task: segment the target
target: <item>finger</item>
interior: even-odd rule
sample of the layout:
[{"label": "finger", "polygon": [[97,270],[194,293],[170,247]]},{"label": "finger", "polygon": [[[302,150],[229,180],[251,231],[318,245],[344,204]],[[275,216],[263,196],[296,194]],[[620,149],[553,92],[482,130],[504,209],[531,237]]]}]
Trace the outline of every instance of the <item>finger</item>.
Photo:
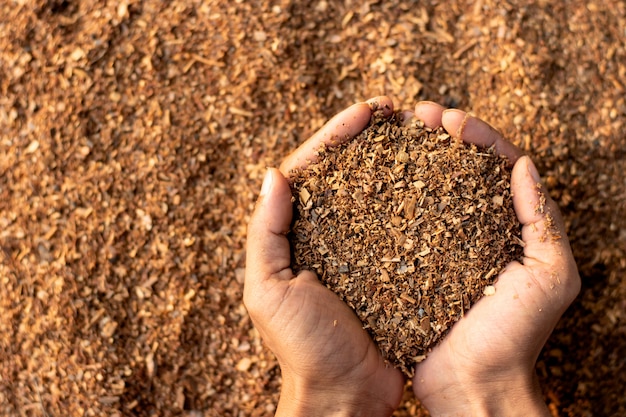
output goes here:
[{"label": "finger", "polygon": [[335,116],[328,122],[316,133],[293,152],[285,158],[280,167],[280,171],[286,176],[295,169],[304,167],[310,163],[316,161],[317,154],[323,144],[330,146],[335,146],[348,140],[353,138],[366,128],[374,111],[378,110],[382,110],[385,116],[390,116],[393,111],[393,103],[387,96],[379,96],[364,102],[355,104]]},{"label": "finger", "polygon": [[277,278],[287,280],[294,276],[290,268],[290,247],[286,234],[289,229],[293,214],[292,210],[291,191],[288,182],[277,169],[269,168],[266,174],[259,199],[249,222],[247,241],[245,281],[246,286],[251,286],[271,278]]},{"label": "finger", "polygon": [[392,115],[394,106],[392,101],[389,97],[385,96],[379,96],[369,99],[365,102],[370,108],[370,114],[378,110],[382,111],[385,117],[388,117]]},{"label": "finger", "polygon": [[487,123],[460,110],[454,109],[443,110],[442,119],[443,126],[452,136],[461,138],[464,142],[474,144],[480,147],[488,147],[495,146],[496,152],[507,157],[511,165],[515,164],[518,158],[522,156],[523,152],[513,144],[505,140],[499,132]]},{"label": "finger", "polygon": [[428,101],[422,101],[417,103],[414,111],[416,119],[417,118],[424,121],[425,126],[434,129],[438,127],[442,126],[442,115],[445,108],[442,106],[436,103]]},{"label": "finger", "polygon": [[551,266],[567,266],[573,264],[573,256],[566,235],[564,224],[559,210],[556,204],[550,197],[542,185],[538,171],[529,157],[524,156],[518,159],[513,169],[511,179],[511,189],[513,196],[513,203],[516,214],[522,226],[522,238],[525,244],[524,249],[524,265],[541,264]]},{"label": "finger", "polygon": [[405,110],[401,112],[401,114],[403,125],[407,125],[411,123],[415,116],[414,112],[409,110]]}]

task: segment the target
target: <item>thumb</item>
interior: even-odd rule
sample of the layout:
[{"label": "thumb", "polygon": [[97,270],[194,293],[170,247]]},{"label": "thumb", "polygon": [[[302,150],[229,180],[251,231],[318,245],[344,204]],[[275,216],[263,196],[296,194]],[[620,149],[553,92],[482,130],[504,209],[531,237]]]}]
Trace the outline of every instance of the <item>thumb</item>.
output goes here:
[{"label": "thumb", "polygon": [[289,229],[293,213],[291,200],[292,196],[289,184],[280,171],[274,168],[269,168],[264,179],[260,195],[250,221],[248,228],[246,259],[246,286],[255,286],[271,278],[289,279],[294,277],[290,268],[290,247],[286,234]]},{"label": "thumb", "polygon": [[513,195],[513,203],[516,214],[522,226],[522,238],[525,244],[524,251],[524,264],[532,266],[533,263],[540,263],[546,265],[562,264],[572,257],[563,222],[558,207],[545,190],[536,167],[528,156],[521,156],[513,167],[511,179],[511,187]]}]

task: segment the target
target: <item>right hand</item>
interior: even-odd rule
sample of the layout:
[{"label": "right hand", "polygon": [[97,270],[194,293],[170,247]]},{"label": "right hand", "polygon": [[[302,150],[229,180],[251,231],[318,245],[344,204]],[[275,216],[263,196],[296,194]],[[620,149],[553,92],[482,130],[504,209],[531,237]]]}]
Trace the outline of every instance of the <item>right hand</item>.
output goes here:
[{"label": "right hand", "polygon": [[442,126],[453,135],[460,135],[463,141],[481,146],[495,146],[497,152],[508,157],[513,167],[511,177],[511,187],[515,212],[522,227],[522,239],[525,245],[522,262],[511,262],[499,276],[495,285],[496,295],[483,297],[453,327],[445,338],[430,352],[425,360],[416,366],[413,386],[415,394],[433,415],[550,415],[540,392],[535,372],[535,364],[540,352],[560,317],[580,291],[580,279],[558,207],[541,184],[539,175],[532,161],[488,124],[459,110],[446,110],[435,103],[423,102],[416,106],[414,114],[430,127]]}]

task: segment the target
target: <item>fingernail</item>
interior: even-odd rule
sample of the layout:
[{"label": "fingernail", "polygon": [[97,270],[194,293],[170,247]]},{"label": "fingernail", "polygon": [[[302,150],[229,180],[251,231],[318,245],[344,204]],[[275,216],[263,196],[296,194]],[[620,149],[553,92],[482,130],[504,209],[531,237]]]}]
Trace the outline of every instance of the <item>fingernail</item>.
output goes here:
[{"label": "fingernail", "polygon": [[380,105],[380,104],[377,97],[367,100],[366,102],[369,106],[372,112],[377,111]]},{"label": "fingernail", "polygon": [[260,194],[260,196],[263,196],[267,194],[271,189],[273,181],[273,174],[272,169],[268,168],[265,175],[261,189]]},{"label": "fingernail", "polygon": [[526,157],[528,161],[527,162],[527,169],[529,173],[533,179],[536,183],[541,183],[541,178],[539,173],[532,160],[528,157]]}]

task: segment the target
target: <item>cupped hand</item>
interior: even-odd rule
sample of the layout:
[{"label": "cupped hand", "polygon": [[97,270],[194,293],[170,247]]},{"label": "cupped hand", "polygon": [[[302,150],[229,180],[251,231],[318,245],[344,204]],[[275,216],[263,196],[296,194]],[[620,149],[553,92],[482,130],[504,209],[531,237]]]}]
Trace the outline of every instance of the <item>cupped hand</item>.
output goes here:
[{"label": "cupped hand", "polygon": [[435,103],[423,102],[416,106],[415,115],[431,127],[442,126],[450,133],[460,137],[463,141],[481,146],[495,146],[499,153],[507,156],[513,165],[511,181],[514,210],[521,224],[524,249],[522,262],[511,262],[499,276],[495,284],[496,294],[482,298],[456,323],[448,334],[416,368],[413,384],[415,394],[434,416],[445,415],[549,415],[538,386],[534,367],[541,350],[560,317],[579,292],[580,280],[558,207],[548,194],[532,161],[485,122],[457,110],[445,110]]},{"label": "cupped hand", "polygon": [[354,137],[368,125],[373,110],[380,108],[389,116],[393,110],[392,103],[387,97],[379,97],[366,103],[358,103],[340,113],[283,161],[280,170],[269,169],[264,180],[261,193],[248,227],[247,254],[244,293],[244,302],[255,325],[265,342],[277,357],[282,371],[283,384],[277,414],[290,416],[369,415],[383,416],[390,415],[400,402],[404,383],[402,374],[385,363],[379,351],[352,310],[320,282],[313,272],[304,270],[295,275],[290,268],[290,247],[286,236],[292,219],[291,191],[286,177],[292,169],[304,167],[316,159],[316,152],[323,143],[330,146]]}]

